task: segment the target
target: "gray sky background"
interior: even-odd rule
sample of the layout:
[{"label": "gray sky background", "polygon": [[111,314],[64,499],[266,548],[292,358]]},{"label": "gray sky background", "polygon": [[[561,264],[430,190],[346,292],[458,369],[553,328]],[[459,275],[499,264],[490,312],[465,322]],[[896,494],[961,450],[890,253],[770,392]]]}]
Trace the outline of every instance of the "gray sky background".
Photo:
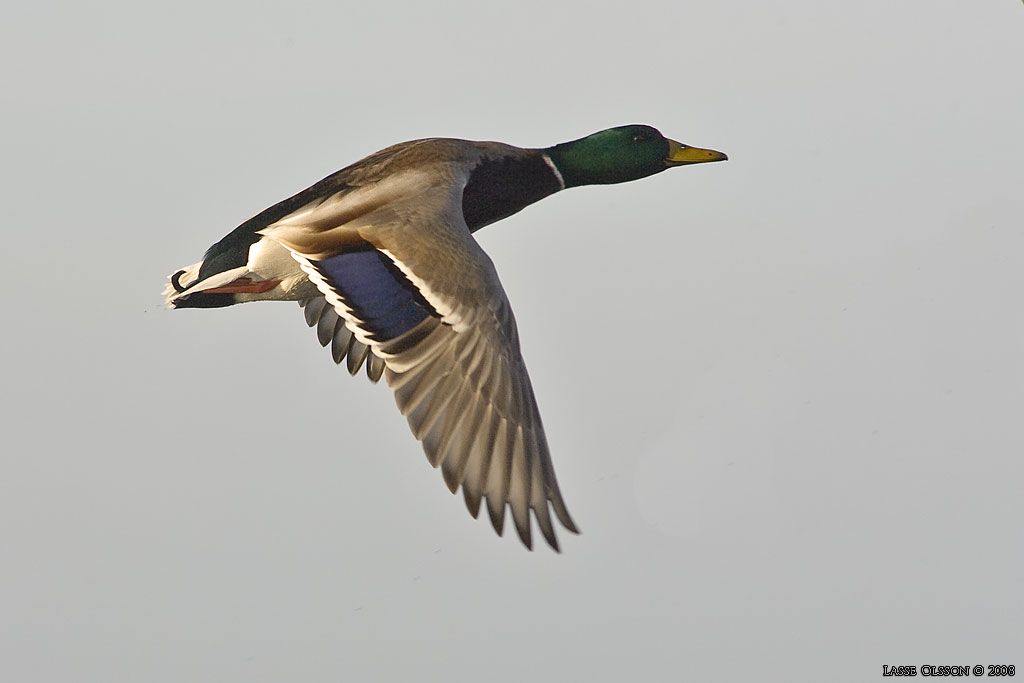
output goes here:
[{"label": "gray sky background", "polygon": [[[0,26],[3,72],[0,178],[7,237],[3,278],[3,452],[0,456],[0,679],[7,681],[164,682],[400,680],[879,681],[883,664],[1014,664],[1024,669],[1023,330],[1024,6],[1017,0],[789,1],[783,2],[251,3],[14,3]],[[541,147],[632,121],[655,125],[671,138],[728,152],[729,163],[678,169],[636,183],[564,192],[480,233],[512,301],[565,497],[584,535],[563,535],[564,553],[530,552],[470,516],[427,463],[387,390],[337,369],[292,304],[260,304],[213,311],[164,311],[159,294],[165,279],[250,215],[372,151],[405,139],[442,135]]]}]

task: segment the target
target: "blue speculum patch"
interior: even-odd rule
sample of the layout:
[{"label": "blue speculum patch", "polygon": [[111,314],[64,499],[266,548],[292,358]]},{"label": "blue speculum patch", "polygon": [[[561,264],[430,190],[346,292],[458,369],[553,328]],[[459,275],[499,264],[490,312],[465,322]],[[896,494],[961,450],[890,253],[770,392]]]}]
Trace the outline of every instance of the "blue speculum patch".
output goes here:
[{"label": "blue speculum patch", "polygon": [[437,314],[418,291],[389,259],[374,249],[339,254],[314,263],[317,269],[330,280],[339,294],[376,340],[383,341],[392,339],[410,330],[429,316]]}]

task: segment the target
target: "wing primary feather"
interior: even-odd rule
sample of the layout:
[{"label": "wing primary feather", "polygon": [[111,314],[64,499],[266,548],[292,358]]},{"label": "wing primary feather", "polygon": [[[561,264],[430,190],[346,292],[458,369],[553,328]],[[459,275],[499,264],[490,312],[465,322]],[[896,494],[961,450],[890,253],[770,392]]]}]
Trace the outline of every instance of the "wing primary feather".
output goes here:
[{"label": "wing primary feather", "polygon": [[343,322],[336,327],[332,340],[331,347],[332,356],[336,364],[340,364],[349,351],[351,343],[353,340],[353,334]]},{"label": "wing primary feather", "polygon": [[[537,436],[540,447],[540,456],[536,465],[541,468],[545,487],[545,496],[550,501],[556,515],[563,526],[572,533],[579,534],[579,530],[572,519],[563,500],[551,462],[549,448],[543,432],[538,432]],[[538,421],[538,428],[541,423]]]},{"label": "wing primary feather", "polygon": [[523,543],[532,550],[532,544],[529,508],[529,496],[530,478],[529,461],[527,457],[524,431],[521,425],[516,431],[515,445],[512,452],[512,459],[509,480],[508,498],[517,532]]},{"label": "wing primary feather", "polygon": [[547,542],[556,552],[560,552],[559,546],[550,515],[541,468],[535,464],[532,469],[531,494],[530,505],[534,512],[540,530]]},{"label": "wing primary feather", "polygon": [[461,423],[458,435],[444,461],[442,473],[450,491],[455,493],[464,480],[468,462],[477,446],[481,432],[487,432],[492,408],[489,403],[481,400],[478,394],[469,417]]},{"label": "wing primary feather", "polygon": [[417,391],[424,381],[428,381],[428,367],[422,366],[412,369],[402,374],[402,379],[399,383],[391,385],[399,411],[403,415],[410,415],[418,406],[413,404],[412,399],[417,395]]},{"label": "wing primary feather", "polygon": [[311,299],[303,300],[300,304],[303,308],[303,313],[307,326],[312,327],[317,323],[327,303],[325,297],[319,296]]},{"label": "wing primary feather", "polygon": [[564,527],[572,533],[579,534],[580,532],[569,514],[561,495],[556,482],[553,478],[550,495],[550,499],[556,515]]},{"label": "wing primary feather", "polygon": [[499,463],[501,466],[498,471],[500,477],[495,481],[499,488],[499,496],[504,502],[509,502],[509,497],[511,486],[511,475],[516,445],[521,428],[521,424],[509,423],[507,425],[505,458],[503,462]]},{"label": "wing primary feather", "polygon": [[431,364],[416,372],[416,377],[399,388],[395,393],[402,414],[407,415],[414,411],[420,403],[436,392],[435,388],[440,381],[449,375],[437,364]]},{"label": "wing primary feather", "polygon": [[481,500],[480,490],[476,490],[463,484],[463,490],[464,498],[468,511],[474,519],[478,519],[479,515]]},{"label": "wing primary feather", "polygon": [[541,430],[532,428],[524,432],[524,438],[528,438],[526,450],[527,458],[530,469],[529,494],[529,504],[537,520],[538,526],[549,545],[557,551],[560,551],[552,523],[548,503],[548,489],[545,483],[546,474],[542,464],[549,456],[547,450],[546,441]]},{"label": "wing primary feather", "polygon": [[499,369],[493,376],[495,380],[491,387],[492,400],[496,405],[501,407],[504,414],[510,421],[517,422],[521,419],[519,408],[514,400],[510,367],[505,357],[499,357],[497,361],[499,365]]},{"label": "wing primary feather", "polygon": [[[410,378],[408,371],[436,361],[435,356],[444,353],[455,353],[452,345],[443,343],[451,340],[448,336],[449,327],[437,326],[421,336],[422,330],[416,328],[405,335],[382,345],[378,351],[388,364],[388,385],[396,390]],[[416,336],[420,339],[415,346],[404,351],[394,351]],[[475,338],[471,338],[468,343],[471,347],[476,344]],[[427,322],[436,322],[431,318]]]},{"label": "wing primary feather", "polygon": [[409,422],[416,440],[423,440],[425,436],[433,430],[436,423],[452,400],[454,392],[448,389],[454,380],[454,376],[446,375],[438,385],[431,400],[422,405],[424,409],[421,415],[418,409],[409,413]]},{"label": "wing primary feather", "polygon": [[354,376],[359,372],[366,358],[369,351],[369,347],[361,342],[353,339],[350,344],[348,353],[347,366],[349,373]]},{"label": "wing primary feather", "polygon": [[[466,383],[464,379],[454,392],[457,396],[450,409],[445,412],[445,419],[432,453],[427,452],[432,464],[435,468],[442,463],[461,422],[465,419],[468,405],[474,394],[471,390],[467,390]],[[423,445],[427,445],[426,439]]]},{"label": "wing primary feather", "polygon": [[472,369],[468,374],[471,386],[478,390],[482,393],[486,392],[489,398],[493,389],[490,385],[491,372],[494,366],[495,360],[495,353],[485,353],[482,356],[474,365]]},{"label": "wing primary feather", "polygon": [[505,420],[492,405],[486,429],[478,433],[480,439],[476,452],[478,457],[470,457],[467,464],[466,473],[462,483],[465,502],[470,513],[474,518],[478,517],[481,500],[486,489],[487,475],[492,457],[495,451],[503,447],[498,444],[499,433],[504,431]]},{"label": "wing primary feather", "polygon": [[507,489],[508,470],[511,463],[511,450],[514,439],[515,424],[503,419],[503,428],[499,428],[495,447],[486,476],[485,494],[487,499],[488,510],[492,525],[500,537],[503,530]]},{"label": "wing primary feather", "polygon": [[448,334],[451,329],[435,318],[429,317],[415,327],[400,336],[382,343],[378,351],[386,361],[396,361],[393,371],[397,373],[401,373],[412,367],[426,362],[446,346],[446,342],[450,341]]},{"label": "wing primary feather", "polygon": [[386,364],[384,360],[371,352],[369,355],[367,362],[367,375],[372,382],[377,383],[383,374]]},{"label": "wing primary feather", "polygon": [[326,308],[321,314],[317,323],[317,335],[319,343],[324,347],[331,343],[335,333],[337,326],[340,321],[340,318],[333,308]]},{"label": "wing primary feather", "polygon": [[[477,459],[488,457],[493,448],[496,413],[493,401],[487,400],[478,393],[472,418],[467,425],[464,421],[462,429],[462,438],[458,440],[459,447],[445,459],[445,477],[450,489],[454,492],[465,479],[469,462],[475,452]],[[479,387],[481,391],[487,387],[495,361],[494,353],[482,353],[483,357],[470,374],[470,387]]]},{"label": "wing primary feather", "polygon": [[[471,356],[467,367],[463,367],[463,373],[458,384],[453,390],[458,397],[450,411],[446,411],[446,415],[443,427],[436,445],[434,456],[438,463],[442,462],[460,423],[466,416],[466,412],[470,401],[476,396],[476,392],[469,382],[468,376],[479,362],[484,352],[483,348],[476,348],[475,343],[469,346],[476,349]],[[456,353],[459,358],[464,358],[469,353],[469,349],[464,349]]]}]

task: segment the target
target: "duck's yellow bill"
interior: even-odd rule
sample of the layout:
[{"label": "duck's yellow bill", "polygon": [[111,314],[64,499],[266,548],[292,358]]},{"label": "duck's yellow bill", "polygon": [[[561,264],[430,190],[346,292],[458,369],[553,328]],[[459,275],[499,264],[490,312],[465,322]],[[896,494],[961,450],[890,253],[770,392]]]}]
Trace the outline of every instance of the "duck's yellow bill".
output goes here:
[{"label": "duck's yellow bill", "polygon": [[727,155],[719,151],[688,146],[673,140],[668,140],[669,144],[669,153],[665,160],[666,166],[673,166],[729,160]]}]

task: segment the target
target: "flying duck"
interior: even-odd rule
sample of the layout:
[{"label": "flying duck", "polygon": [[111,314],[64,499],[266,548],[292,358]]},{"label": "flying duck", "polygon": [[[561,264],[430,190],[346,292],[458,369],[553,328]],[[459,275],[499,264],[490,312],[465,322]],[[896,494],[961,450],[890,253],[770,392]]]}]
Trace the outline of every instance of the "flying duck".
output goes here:
[{"label": "flying duck", "polygon": [[172,308],[213,308],[260,300],[297,300],[321,344],[354,375],[364,366],[373,383],[384,377],[433,467],[441,467],[445,483],[454,494],[461,487],[469,512],[476,519],[484,499],[494,530],[501,536],[507,506],[523,545],[532,549],[530,512],[550,547],[559,550],[551,512],[567,530],[579,534],[559,491],[534,393],[521,352],[514,316],[493,264],[471,233],[558,191],[576,186],[619,183],[646,177],[676,166],[727,160],[725,153],[678,144],[646,124],[611,128],[580,139],[546,148],[526,149],[499,143],[435,138],[399,143],[366,157],[248,219],[207,250],[202,261],[171,274],[164,296]]}]

